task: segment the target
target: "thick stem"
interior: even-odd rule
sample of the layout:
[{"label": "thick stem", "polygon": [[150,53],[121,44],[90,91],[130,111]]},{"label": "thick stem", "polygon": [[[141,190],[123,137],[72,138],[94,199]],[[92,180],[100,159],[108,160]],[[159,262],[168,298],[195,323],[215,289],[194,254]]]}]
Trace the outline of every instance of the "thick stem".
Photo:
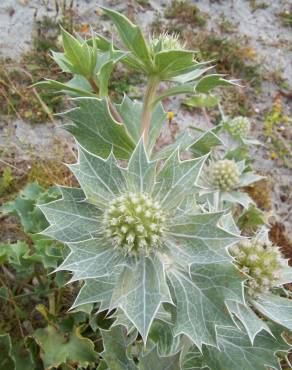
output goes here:
[{"label": "thick stem", "polygon": [[151,76],[149,79],[145,94],[143,105],[141,124],[141,135],[142,133],[144,139],[144,143],[147,144],[148,141],[149,131],[151,121],[153,106],[153,101],[155,97],[157,89],[159,85],[159,78],[156,76]]}]

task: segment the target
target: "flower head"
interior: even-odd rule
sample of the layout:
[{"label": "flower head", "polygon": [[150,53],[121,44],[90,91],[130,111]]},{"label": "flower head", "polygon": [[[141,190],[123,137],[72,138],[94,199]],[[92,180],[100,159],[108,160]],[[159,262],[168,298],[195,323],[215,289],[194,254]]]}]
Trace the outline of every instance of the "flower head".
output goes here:
[{"label": "flower head", "polygon": [[235,161],[226,159],[223,159],[210,164],[207,170],[207,175],[206,177],[208,182],[215,188],[217,188],[223,191],[230,191],[236,188],[239,183],[240,177],[240,172],[237,166]]},{"label": "flower head", "polygon": [[142,193],[127,193],[113,199],[109,204],[108,208],[104,214],[104,220],[105,232],[114,246],[125,254],[136,255],[140,253],[144,253],[148,255],[162,245],[162,234],[165,217],[158,203],[154,201],[148,194]]},{"label": "flower head", "polygon": [[281,271],[285,261],[282,256],[279,248],[268,245],[259,240],[253,240],[251,241],[245,240],[230,248],[230,253],[235,259],[240,269],[249,276],[246,284],[247,286],[247,291],[250,296],[257,296],[258,294],[267,292],[272,287],[278,284],[279,280],[281,277]]},{"label": "flower head", "polygon": [[226,123],[228,131],[230,132],[231,136],[235,137],[239,136],[243,138],[246,138],[248,135],[250,131],[251,124],[249,119],[246,117],[239,116],[230,120]]},{"label": "flower head", "polygon": [[179,34],[163,32],[157,37],[153,37],[150,41],[151,49],[157,52],[165,50],[184,50],[186,45],[179,40]]}]

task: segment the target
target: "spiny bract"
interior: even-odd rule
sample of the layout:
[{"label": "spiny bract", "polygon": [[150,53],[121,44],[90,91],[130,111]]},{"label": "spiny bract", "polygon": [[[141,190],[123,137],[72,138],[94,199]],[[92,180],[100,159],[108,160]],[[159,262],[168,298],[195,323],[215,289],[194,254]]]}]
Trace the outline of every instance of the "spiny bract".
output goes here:
[{"label": "spiny bract", "polygon": [[232,325],[232,319],[226,312],[226,300],[231,299],[243,303],[243,278],[239,275],[226,248],[236,242],[240,237],[218,226],[223,213],[219,212],[207,213],[190,207],[196,190],[196,185],[207,156],[181,162],[178,151],[174,151],[157,171],[157,162],[149,160],[141,139],[129,160],[127,169],[120,167],[112,154],[105,160],[90,153],[79,145],[79,162],[70,166],[82,189],[60,188],[63,198],[54,202],[40,206],[50,223],[49,228],[43,233],[66,243],[72,251],[57,270],[69,270],[73,272],[72,281],[81,280],[85,282],[75,302],[73,307],[91,302],[99,302],[99,310],[112,310],[119,307],[146,342],[151,324],[157,315],[164,312],[163,303],[175,303],[177,312],[173,327],[174,334],[187,334],[199,348],[205,343],[216,345],[216,325]]}]

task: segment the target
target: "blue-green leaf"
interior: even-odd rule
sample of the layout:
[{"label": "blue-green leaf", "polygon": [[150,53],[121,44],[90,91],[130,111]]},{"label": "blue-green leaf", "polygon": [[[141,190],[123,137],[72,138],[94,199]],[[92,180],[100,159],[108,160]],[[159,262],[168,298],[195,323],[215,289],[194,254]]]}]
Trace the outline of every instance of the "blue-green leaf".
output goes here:
[{"label": "blue-green leaf", "polygon": [[264,330],[268,333],[271,333],[270,329],[266,323],[256,315],[254,311],[250,308],[248,304],[243,304],[239,302],[229,301],[228,300],[227,305],[229,310],[240,320],[244,327],[250,339],[251,343],[253,343],[255,338],[257,334]]},{"label": "blue-green leaf", "polygon": [[126,171],[118,166],[116,159],[111,155],[106,159],[94,155],[78,145],[78,162],[69,166],[76,177],[84,192],[88,201],[102,208],[108,205],[109,201],[119,194],[125,191],[126,183],[124,172]]},{"label": "blue-green leaf", "polygon": [[98,217],[100,214],[100,210],[93,205],[84,200],[84,193],[80,189],[60,187],[63,197],[61,199],[39,206],[39,207],[46,217],[50,225],[49,227],[42,232],[42,234],[52,237],[63,242],[73,242],[90,238],[97,233]]},{"label": "blue-green leaf", "polygon": [[150,68],[152,64],[148,47],[140,28],[132,23],[132,22],[123,15],[116,12],[107,8],[102,8],[103,10],[110,18],[114,23],[116,27],[123,42],[127,48],[135,54],[143,67],[146,70]]},{"label": "blue-green leaf", "polygon": [[243,291],[242,278],[236,268],[230,263],[222,262],[224,263],[194,264],[191,266],[190,275],[173,268],[168,275],[175,293],[177,313],[174,330],[175,334],[184,334],[188,336],[198,348],[202,348],[203,343],[217,347],[217,342],[216,325],[232,325],[232,321],[228,313],[225,301],[234,299],[239,302],[243,302]]},{"label": "blue-green leaf", "polygon": [[156,347],[155,347],[143,357],[140,360],[139,365],[139,369],[142,370],[178,370],[180,367],[180,353],[178,353],[174,355],[166,357],[159,356],[158,352]]},{"label": "blue-green leaf", "polygon": [[65,117],[73,121],[73,123],[64,125],[64,128],[72,134],[82,146],[90,152],[104,158],[106,158],[112,150],[116,157],[122,159],[127,159],[131,154],[135,145],[128,133],[125,126],[114,120],[109,111],[107,101],[96,98],[81,98],[74,99],[74,101],[78,103],[78,107],[61,114]]},{"label": "blue-green leaf", "polygon": [[218,330],[218,340],[219,348],[208,346],[203,347],[203,363],[211,369],[214,370],[232,370],[236,369],[253,370],[267,370],[267,367],[271,367],[274,369],[280,370],[280,366],[275,356],[276,351],[287,351],[289,347],[285,341],[281,338],[281,331],[277,330],[272,330],[275,336],[274,338],[269,334],[265,332],[259,333],[256,337],[253,346],[252,346],[248,335],[241,331],[235,328],[227,328],[220,327]]},{"label": "blue-green leaf", "polygon": [[170,294],[165,279],[163,265],[157,258],[141,257],[135,268],[125,268],[118,282],[112,297],[112,307],[120,307],[135,326],[137,328],[145,343],[146,342],[150,327],[162,302],[171,302]]},{"label": "blue-green leaf", "polygon": [[200,175],[201,170],[206,159],[206,157],[185,161],[181,161],[179,157],[179,152],[177,149],[166,161],[164,165],[157,175],[154,193],[157,200],[167,209],[172,209],[178,206],[186,195],[191,192],[191,190]]},{"label": "blue-green leaf", "polygon": [[253,306],[263,315],[269,319],[290,330],[292,330],[292,300],[269,293],[266,294],[262,294],[258,297],[252,300]]}]

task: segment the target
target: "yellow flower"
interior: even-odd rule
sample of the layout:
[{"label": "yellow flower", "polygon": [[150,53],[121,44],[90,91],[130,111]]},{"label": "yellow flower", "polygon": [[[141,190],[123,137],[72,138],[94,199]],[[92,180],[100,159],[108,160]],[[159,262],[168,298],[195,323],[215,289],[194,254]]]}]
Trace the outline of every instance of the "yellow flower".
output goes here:
[{"label": "yellow flower", "polygon": [[167,118],[169,122],[170,123],[171,123],[174,117],[174,112],[173,111],[169,111],[167,114]]},{"label": "yellow flower", "polygon": [[278,157],[276,153],[274,152],[272,152],[270,158],[273,160],[277,158]]}]

